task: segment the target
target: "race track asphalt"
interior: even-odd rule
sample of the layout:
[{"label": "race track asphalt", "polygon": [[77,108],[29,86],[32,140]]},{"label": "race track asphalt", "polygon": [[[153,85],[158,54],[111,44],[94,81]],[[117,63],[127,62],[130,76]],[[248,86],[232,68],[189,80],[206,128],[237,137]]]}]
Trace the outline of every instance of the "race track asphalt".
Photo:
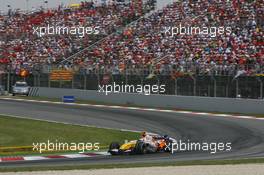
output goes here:
[{"label": "race track asphalt", "polygon": [[135,163],[148,162],[161,162],[178,161],[197,160],[220,159],[232,159],[249,158],[264,157],[264,120],[244,119],[237,118],[209,116],[186,114],[160,112],[154,111],[146,111],[127,109],[115,109],[100,107],[66,105],[62,104],[53,104],[8,100],[0,99],[0,115],[15,115],[28,118],[46,120],[76,124],[97,126],[102,127],[145,131],[157,133],[162,135],[167,134],[171,136],[184,141],[197,142],[219,142],[232,142],[232,150],[227,152],[221,152],[214,154],[210,154],[209,152],[197,151],[178,152],[172,155],[168,153],[128,156],[111,156],[90,158],[70,159],[55,159],[38,161],[8,162],[1,162],[0,167],[17,167],[40,166],[50,166],[100,164],[125,163],[131,162]]}]

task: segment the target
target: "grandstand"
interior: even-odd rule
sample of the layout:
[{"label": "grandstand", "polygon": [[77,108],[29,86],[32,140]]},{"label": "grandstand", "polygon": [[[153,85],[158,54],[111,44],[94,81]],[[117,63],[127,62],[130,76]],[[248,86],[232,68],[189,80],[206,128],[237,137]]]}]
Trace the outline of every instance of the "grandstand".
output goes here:
[{"label": "grandstand", "polygon": [[[0,27],[1,39],[1,46],[0,44],[1,52],[1,63],[12,63],[12,69],[19,69],[24,68],[29,69],[38,64],[54,64],[72,55],[117,30],[121,27],[137,19],[139,16],[132,10],[130,5],[117,5],[113,4],[109,5],[96,6],[91,2],[83,2],[79,8],[59,7],[56,9],[43,9],[39,11],[31,13],[15,12],[9,15],[1,16],[1,23]],[[32,35],[34,27],[41,26],[84,26],[82,27],[90,26],[94,27],[97,26],[100,30],[100,34],[95,36],[91,35],[91,36],[80,37],[77,35],[57,35],[40,37],[36,35]]]},{"label": "grandstand", "polygon": [[[99,65],[105,67],[109,66],[113,68],[125,64],[126,68],[143,68],[147,66],[154,66],[155,71],[159,73],[166,72],[174,70],[178,72],[196,73],[197,69],[201,74],[214,74],[235,75],[239,69],[244,70],[247,75],[251,75],[263,73],[263,21],[259,20],[264,16],[261,16],[259,11],[264,6],[260,2],[244,3],[240,6],[236,3],[220,1],[214,2],[208,1],[204,1],[203,5],[193,2],[183,1],[171,5],[157,12],[146,18],[142,18],[130,27],[125,29],[123,33],[111,36],[105,41],[99,43],[97,48],[84,54],[74,61],[78,64],[80,62],[86,66],[90,67],[99,59]],[[218,26],[222,25],[227,26],[232,26],[232,33],[230,36],[222,35],[215,37],[200,35],[189,36],[187,35],[171,37],[165,36],[162,32],[166,26],[181,24],[200,26]]]},{"label": "grandstand", "polygon": [[[0,32],[1,40],[0,47],[1,51],[0,60],[1,65],[9,65],[9,71],[15,73],[22,69],[27,69],[32,73],[47,73],[53,68],[61,68],[73,71],[79,76],[90,76],[94,75],[98,77],[89,81],[99,83],[105,75],[111,76],[113,81],[132,83],[149,83],[149,79],[154,82],[165,83],[169,88],[166,94],[236,97],[240,95],[250,98],[263,98],[264,53],[263,30],[263,15],[264,3],[259,0],[228,1],[216,0],[182,0],[173,3],[156,12],[150,12],[153,6],[154,1],[148,1],[143,4],[140,0],[127,5],[118,5],[114,4],[95,7],[92,3],[83,3],[80,8],[70,9],[61,7],[54,9],[27,14],[16,13],[8,16],[1,16]],[[83,38],[68,35],[39,37],[32,35],[32,25],[42,26],[48,24],[53,25],[57,24],[91,26],[99,26],[104,31],[98,36],[87,36]],[[163,29],[169,26],[173,27],[180,24],[187,26],[199,26],[232,27],[232,33],[219,35],[214,37],[204,34],[167,36]],[[66,86],[88,89],[94,89],[81,84],[85,81],[80,78]],[[38,83],[32,83],[41,86],[50,86],[50,83],[41,84],[40,77]],[[239,78],[244,81],[238,82]]]}]

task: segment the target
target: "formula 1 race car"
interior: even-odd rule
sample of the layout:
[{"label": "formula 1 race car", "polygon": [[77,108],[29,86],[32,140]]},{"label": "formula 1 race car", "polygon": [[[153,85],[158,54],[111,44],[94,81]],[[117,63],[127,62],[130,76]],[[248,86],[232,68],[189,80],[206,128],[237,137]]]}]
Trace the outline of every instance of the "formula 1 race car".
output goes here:
[{"label": "formula 1 race car", "polygon": [[146,136],[152,138],[147,140],[143,138],[136,140],[134,140],[130,141],[121,145],[117,142],[113,142],[110,144],[108,152],[112,155],[117,155],[136,154],[143,154],[161,152],[170,152],[172,143],[176,140],[172,138],[165,135],[166,136],[152,135],[151,135]]}]

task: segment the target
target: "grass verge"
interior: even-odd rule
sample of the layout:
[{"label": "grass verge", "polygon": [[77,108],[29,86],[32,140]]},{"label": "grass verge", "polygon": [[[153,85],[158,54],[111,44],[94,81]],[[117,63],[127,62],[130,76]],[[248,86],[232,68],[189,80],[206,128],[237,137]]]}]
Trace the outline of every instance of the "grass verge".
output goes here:
[{"label": "grass verge", "polygon": [[56,123],[26,119],[4,116],[0,116],[0,156],[4,156],[30,154],[38,154],[38,152],[33,152],[32,149],[24,152],[18,149],[13,149],[15,151],[1,152],[1,147],[10,147],[31,146],[35,143],[47,143],[48,140],[55,143],[57,142],[66,143],[94,143],[98,142],[101,146],[105,145],[109,145],[113,141],[124,142],[124,140],[131,140],[135,139],[139,137],[139,133],[128,132],[116,130],[82,126],[65,124]]}]

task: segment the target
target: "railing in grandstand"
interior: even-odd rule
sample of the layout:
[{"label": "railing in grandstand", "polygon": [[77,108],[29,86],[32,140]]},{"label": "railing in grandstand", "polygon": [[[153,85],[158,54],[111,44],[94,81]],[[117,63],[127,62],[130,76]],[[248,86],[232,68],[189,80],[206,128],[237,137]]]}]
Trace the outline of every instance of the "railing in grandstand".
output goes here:
[{"label": "railing in grandstand", "polygon": [[[96,46],[109,38],[114,35],[118,34],[119,32],[124,30],[128,28],[136,23],[143,18],[144,18],[148,15],[151,14],[152,10],[153,10],[155,9],[153,7],[151,11],[151,9],[148,10],[143,13],[145,15],[140,16],[138,19],[134,20],[131,22],[130,22],[123,27],[119,28],[120,29],[115,29],[115,31],[114,31],[110,34],[100,39],[91,45],[81,50],[76,53],[75,53],[67,58],[66,58],[59,63],[62,64],[62,65],[69,62],[72,63],[72,60],[77,56],[88,50],[90,50],[94,48]],[[157,2],[152,2],[155,3],[151,5],[153,5]]]},{"label": "railing in grandstand", "polygon": [[[117,84],[142,85],[166,85],[166,92],[163,94],[172,95],[201,96],[216,97],[244,98],[263,99],[264,95],[264,70],[262,65],[262,72],[257,72],[249,74],[250,70],[243,72],[240,70],[238,65],[237,71],[232,71],[233,74],[229,73],[207,74],[196,72],[164,71],[165,72],[153,71],[149,68],[142,69],[128,68],[122,71],[113,73],[109,70],[105,69],[90,71],[83,69],[75,70],[68,67],[67,71],[72,72],[73,76],[68,76],[66,79],[57,77],[55,78],[51,77],[53,70],[66,70],[62,67],[54,67],[47,71],[32,70],[30,75],[25,80],[30,86],[45,87],[68,88],[88,90],[98,90],[98,85],[103,84],[113,84],[114,82]],[[22,79],[15,71],[0,73],[0,84],[4,85],[7,89],[11,90],[11,86],[17,81]],[[242,72],[238,74],[239,70]]]},{"label": "railing in grandstand", "polygon": [[[143,75],[150,74],[150,73],[154,74],[163,75],[170,75],[173,73],[179,74],[200,75],[206,75],[229,76],[237,76],[241,75],[248,76],[254,76],[258,74],[264,74],[264,64],[247,64],[243,65],[235,64],[219,64],[197,63],[190,62],[171,64],[165,64],[157,66],[155,61],[151,66],[150,64],[144,65],[126,65],[125,67],[108,65],[100,66],[85,65],[71,64],[61,65],[63,64],[55,64],[33,63],[35,65],[23,67],[28,70],[32,73],[49,73],[53,70],[70,70],[78,74],[113,74]],[[12,73],[16,72],[19,69],[13,69],[11,65],[7,64],[0,64],[0,70],[7,73],[9,72]]]}]

